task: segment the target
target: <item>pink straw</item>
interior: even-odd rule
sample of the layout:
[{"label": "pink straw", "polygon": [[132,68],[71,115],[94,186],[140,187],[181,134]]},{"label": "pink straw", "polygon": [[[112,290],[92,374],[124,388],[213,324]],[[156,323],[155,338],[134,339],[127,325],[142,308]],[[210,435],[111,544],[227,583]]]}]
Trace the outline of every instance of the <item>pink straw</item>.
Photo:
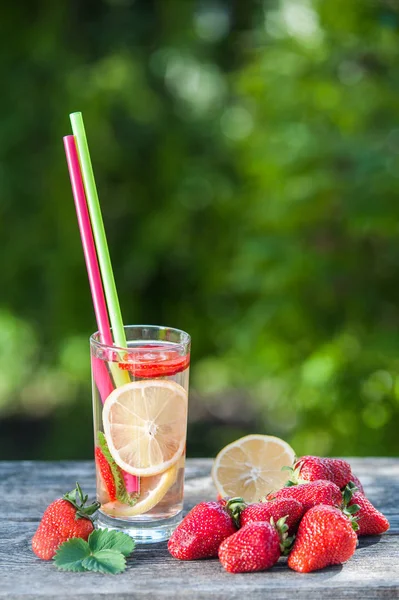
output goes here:
[{"label": "pink straw", "polygon": [[[80,233],[86,265],[97,324],[99,329],[102,342],[110,346],[113,344],[101,277],[99,269],[90,219],[87,206],[83,182],[81,176],[79,160],[74,136],[70,135],[63,138],[65,150]],[[114,388],[108,371],[104,362],[92,355],[92,366],[95,379],[103,403]]]},{"label": "pink straw", "polygon": [[[96,319],[102,342],[109,346],[113,346],[108,315],[94,241],[81,172],[75,139],[72,134],[63,138],[66,156],[81,238],[95,313]],[[103,403],[114,388],[104,361],[92,355],[92,366],[95,379]],[[123,472],[126,486],[128,492],[136,492],[138,488],[138,481],[136,477],[127,473]]]},{"label": "pink straw", "polygon": [[113,345],[108,315],[97,257],[86,200],[84,189],[74,135],[70,135],[63,138],[73,194],[83,249],[93,301],[96,319],[102,340],[102,342],[109,346]]}]

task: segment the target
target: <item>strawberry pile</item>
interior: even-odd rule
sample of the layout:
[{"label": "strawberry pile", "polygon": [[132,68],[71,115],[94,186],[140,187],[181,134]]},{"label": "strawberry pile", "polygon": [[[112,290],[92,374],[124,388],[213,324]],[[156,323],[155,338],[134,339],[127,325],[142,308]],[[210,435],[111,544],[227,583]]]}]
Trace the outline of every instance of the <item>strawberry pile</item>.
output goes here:
[{"label": "strawberry pile", "polygon": [[330,565],[344,563],[354,554],[360,535],[380,535],[389,528],[389,523],[385,516],[376,509],[366,497],[361,482],[353,473],[348,461],[311,456],[304,456],[295,463],[287,486],[271,493],[260,503],[246,504],[242,498],[222,498],[214,502],[202,502],[192,509],[173,533],[168,543],[168,550],[173,557],[182,560],[191,560],[218,557],[223,567],[231,573],[261,571],[271,568],[283,555],[288,556],[288,567],[302,573],[314,571]]}]

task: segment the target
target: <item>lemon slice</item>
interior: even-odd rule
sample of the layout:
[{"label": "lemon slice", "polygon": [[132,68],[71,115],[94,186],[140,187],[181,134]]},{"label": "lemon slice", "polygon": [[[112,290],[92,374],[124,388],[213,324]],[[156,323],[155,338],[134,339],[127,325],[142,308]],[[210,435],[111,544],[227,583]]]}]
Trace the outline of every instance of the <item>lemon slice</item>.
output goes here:
[{"label": "lemon slice", "polygon": [[171,487],[176,481],[179,466],[175,465],[162,474],[150,477],[140,478],[140,496],[138,501],[134,506],[130,506],[123,504],[118,501],[113,502],[109,502],[101,506],[102,511],[111,516],[124,518],[139,515],[147,512],[159,503]]},{"label": "lemon slice", "polygon": [[271,436],[252,434],[239,439],[223,448],[216,457],[212,469],[212,477],[219,494],[223,496],[241,496],[248,502],[256,502],[270,492],[284,486],[290,475],[288,471],[282,470],[283,466],[292,466],[295,459],[295,452],[286,442],[279,438]]},{"label": "lemon slice", "polygon": [[118,466],[128,473],[141,477],[153,476],[166,471],[179,460],[184,451],[186,440],[187,406],[187,393],[183,387],[174,382],[162,380],[144,380],[126,384],[113,390],[104,404],[102,417],[105,437],[111,454]]}]

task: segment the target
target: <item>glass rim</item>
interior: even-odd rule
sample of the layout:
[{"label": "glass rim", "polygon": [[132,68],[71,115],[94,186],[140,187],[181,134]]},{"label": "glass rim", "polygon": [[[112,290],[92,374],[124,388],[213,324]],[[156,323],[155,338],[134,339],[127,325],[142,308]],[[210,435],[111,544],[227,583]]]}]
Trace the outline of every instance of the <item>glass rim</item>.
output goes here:
[{"label": "glass rim", "polygon": [[[169,342],[182,349],[187,353],[190,351],[191,337],[188,333],[183,330],[176,328],[167,326],[140,324],[136,324],[134,325],[123,325],[125,332],[129,330],[146,328],[152,330],[167,330],[175,333],[181,336],[181,342]],[[127,347],[123,347],[115,345],[109,345],[99,341],[100,332],[99,330],[90,335],[89,342],[90,340],[90,345],[98,349],[128,352],[135,352],[138,348]],[[144,339],[136,341],[158,341],[156,340],[147,340]],[[112,326],[110,330],[112,334]]]}]

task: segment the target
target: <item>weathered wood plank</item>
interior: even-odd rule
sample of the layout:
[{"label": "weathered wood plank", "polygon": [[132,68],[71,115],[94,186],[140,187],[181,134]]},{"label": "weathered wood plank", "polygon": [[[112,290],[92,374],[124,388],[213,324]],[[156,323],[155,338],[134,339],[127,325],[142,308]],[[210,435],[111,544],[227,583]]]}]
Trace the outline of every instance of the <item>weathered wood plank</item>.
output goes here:
[{"label": "weathered wood plank", "polygon": [[[262,573],[231,575],[223,571],[217,560],[182,562],[174,560],[168,553],[165,544],[138,547],[128,562],[126,573],[113,577],[90,573],[78,574],[58,572],[51,562],[40,561],[31,552],[30,541],[42,513],[47,504],[73,486],[77,478],[88,493],[94,493],[94,468],[91,462],[6,462],[0,463],[0,490],[2,501],[2,510],[0,516],[0,596],[14,600],[46,599],[51,598],[70,599],[71,595],[78,595],[81,599],[99,597],[106,599],[189,598],[193,600],[209,598],[217,600],[247,597],[255,600],[269,597],[305,599],[318,596],[325,598],[399,598],[399,459],[352,459],[353,469],[364,482],[368,496],[390,518],[391,526],[389,534],[376,538],[361,538],[359,549],[347,564],[306,575],[301,575],[289,570],[283,558],[271,571]],[[209,475],[211,460],[200,459],[188,461],[186,484],[185,508],[188,509],[200,500],[215,498],[215,492]]]}]

